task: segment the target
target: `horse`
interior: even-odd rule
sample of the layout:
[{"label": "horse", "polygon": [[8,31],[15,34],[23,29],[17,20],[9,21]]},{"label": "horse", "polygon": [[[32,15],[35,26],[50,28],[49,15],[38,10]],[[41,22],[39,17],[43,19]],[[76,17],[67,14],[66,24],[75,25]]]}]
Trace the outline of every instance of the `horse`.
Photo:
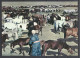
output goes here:
[{"label": "horse", "polygon": [[[54,29],[56,34],[57,31],[61,31],[63,26],[64,24],[65,26],[64,22],[66,21],[59,20],[55,20],[54,23]],[[60,28],[61,28],[61,29],[60,30]]]},{"label": "horse", "polygon": [[[28,37],[28,38],[20,38],[16,40],[11,43],[10,47],[12,49],[12,51],[15,51],[13,49],[16,45],[19,45],[20,46],[20,53],[19,54],[21,54],[22,53],[24,56],[23,47],[24,45],[29,45],[30,46],[30,52],[29,52],[30,55],[30,52],[31,52],[31,45],[29,45],[29,40],[31,39]],[[23,53],[22,53],[23,52]]]},{"label": "horse", "polygon": [[16,28],[16,24],[10,22],[6,22],[5,24],[4,22],[4,27],[9,29],[13,29],[12,30]]},{"label": "horse", "polygon": [[[12,49],[12,51],[15,51],[13,49],[16,45],[19,45],[20,46],[20,53],[19,54],[21,54],[22,53],[23,54],[23,57],[25,55],[23,51],[23,46],[28,45],[30,46],[29,56],[31,52],[32,46],[31,44],[29,44],[29,40],[31,39],[28,37],[28,38],[20,38],[14,41],[11,43],[10,48]],[[44,40],[42,40],[40,42],[41,48],[44,42]],[[22,52],[23,52],[23,53]]]},{"label": "horse", "polygon": [[8,14],[2,13],[2,19],[5,19],[6,18]]},{"label": "horse", "polygon": [[36,14],[32,16],[34,17],[32,18],[35,18],[34,22],[36,22],[41,26],[43,26],[46,21],[45,19],[44,21],[43,15]]},{"label": "horse", "polygon": [[65,29],[64,36],[64,38],[68,38],[70,35],[76,37],[78,37],[78,28],[77,27],[75,28],[69,28]]},{"label": "horse", "polygon": [[56,41],[52,40],[49,40],[41,42],[42,44],[42,56],[45,56],[46,51],[50,48],[51,49],[56,50],[54,49],[58,49],[58,53],[59,51],[58,55],[60,55],[62,49],[64,48],[68,50],[68,53],[69,51],[72,55],[73,54],[73,50],[72,50],[71,46],[68,45],[64,42],[60,40]]},{"label": "horse", "polygon": [[8,38],[8,34],[2,34],[2,43],[3,51],[5,51],[5,43],[6,39],[10,39]]},{"label": "horse", "polygon": [[[65,21],[65,17],[64,16],[60,16],[61,18],[61,20],[55,20],[54,24],[54,28],[56,32],[58,31],[62,31],[63,26],[65,25],[69,25],[71,29],[72,28],[77,24],[73,21]],[[61,28],[61,29],[60,30],[60,28]]]},{"label": "horse", "polygon": [[16,23],[22,23],[23,16],[17,16],[14,20],[13,18],[13,22]]},{"label": "horse", "polygon": [[73,20],[78,18],[78,15],[73,15],[75,14],[71,13],[67,15],[65,15],[66,20],[68,21],[72,19],[73,19]]}]

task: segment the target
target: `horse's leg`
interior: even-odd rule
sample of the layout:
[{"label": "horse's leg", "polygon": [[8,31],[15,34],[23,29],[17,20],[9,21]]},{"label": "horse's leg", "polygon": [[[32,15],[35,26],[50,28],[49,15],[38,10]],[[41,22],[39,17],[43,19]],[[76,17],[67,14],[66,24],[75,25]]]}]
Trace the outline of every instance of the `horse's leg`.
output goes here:
[{"label": "horse's leg", "polygon": [[47,47],[45,46],[46,47],[43,46],[42,52],[43,50],[42,55],[43,56],[45,56],[46,50],[47,52]]},{"label": "horse's leg", "polygon": [[15,33],[12,34],[13,40],[15,40]]},{"label": "horse's leg", "polygon": [[56,23],[56,28],[55,29],[57,30],[55,30],[57,34],[58,29],[58,25]]},{"label": "horse's leg", "polygon": [[40,46],[42,47],[42,55],[44,51],[44,46]]},{"label": "horse's leg", "polygon": [[22,52],[22,46],[20,45],[19,44],[20,48],[20,53],[19,54],[23,53]]},{"label": "horse's leg", "polygon": [[66,40],[69,36],[70,35],[66,35]]},{"label": "horse's leg", "polygon": [[13,44],[12,43],[10,47],[12,51],[10,52],[13,53],[14,51],[14,49],[13,49],[15,45]]},{"label": "horse's leg", "polygon": [[61,54],[61,49],[59,47],[58,52],[58,56],[62,55]]},{"label": "horse's leg", "polygon": [[20,55],[23,51],[23,56],[25,56],[23,49],[22,45],[23,46],[21,43],[20,48]]},{"label": "horse's leg", "polygon": [[2,47],[3,45],[3,50],[5,53],[5,44],[3,42]]},{"label": "horse's leg", "polygon": [[42,35],[42,26],[40,30],[41,32],[41,37]]},{"label": "horse's leg", "polygon": [[64,40],[66,37],[66,31],[64,29]]},{"label": "horse's leg", "polygon": [[14,42],[15,40],[15,36],[13,36]]},{"label": "horse's leg", "polygon": [[32,46],[33,45],[29,45],[30,47],[29,56],[31,54]]}]

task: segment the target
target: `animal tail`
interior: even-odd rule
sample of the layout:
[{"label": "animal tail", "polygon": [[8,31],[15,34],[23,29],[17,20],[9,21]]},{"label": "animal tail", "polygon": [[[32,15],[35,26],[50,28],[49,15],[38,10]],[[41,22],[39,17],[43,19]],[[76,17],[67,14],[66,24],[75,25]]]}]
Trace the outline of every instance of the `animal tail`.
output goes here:
[{"label": "animal tail", "polygon": [[66,30],[64,30],[64,38],[66,38]]},{"label": "animal tail", "polygon": [[13,49],[12,46],[13,48],[13,43],[11,43],[10,48]]}]

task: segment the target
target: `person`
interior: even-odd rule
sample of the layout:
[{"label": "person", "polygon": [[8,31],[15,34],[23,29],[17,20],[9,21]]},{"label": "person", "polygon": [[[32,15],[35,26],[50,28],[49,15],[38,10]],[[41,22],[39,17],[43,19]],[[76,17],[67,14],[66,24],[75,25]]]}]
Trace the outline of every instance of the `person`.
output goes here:
[{"label": "person", "polygon": [[30,55],[33,56],[41,56],[41,55],[40,42],[38,36],[35,31],[36,30],[32,30],[32,36],[31,34],[29,44],[32,45],[31,51]]},{"label": "person", "polygon": [[19,39],[22,35],[23,29],[22,30],[22,25],[20,25],[20,28],[18,30],[18,37]]},{"label": "person", "polygon": [[48,13],[47,18],[47,23],[50,23],[50,15]]},{"label": "person", "polygon": [[50,24],[52,24],[53,26],[54,22],[54,18],[55,16],[53,12],[52,15],[50,17]]}]

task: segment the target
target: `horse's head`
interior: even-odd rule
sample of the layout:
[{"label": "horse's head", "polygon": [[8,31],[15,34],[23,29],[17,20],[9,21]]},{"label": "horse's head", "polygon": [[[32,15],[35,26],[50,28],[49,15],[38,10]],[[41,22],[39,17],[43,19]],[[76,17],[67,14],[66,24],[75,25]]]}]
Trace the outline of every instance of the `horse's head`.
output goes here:
[{"label": "horse's head", "polygon": [[28,36],[26,39],[26,43],[29,43],[30,39]]},{"label": "horse's head", "polygon": [[40,42],[41,46],[43,46],[45,42],[46,41],[42,40]]}]

